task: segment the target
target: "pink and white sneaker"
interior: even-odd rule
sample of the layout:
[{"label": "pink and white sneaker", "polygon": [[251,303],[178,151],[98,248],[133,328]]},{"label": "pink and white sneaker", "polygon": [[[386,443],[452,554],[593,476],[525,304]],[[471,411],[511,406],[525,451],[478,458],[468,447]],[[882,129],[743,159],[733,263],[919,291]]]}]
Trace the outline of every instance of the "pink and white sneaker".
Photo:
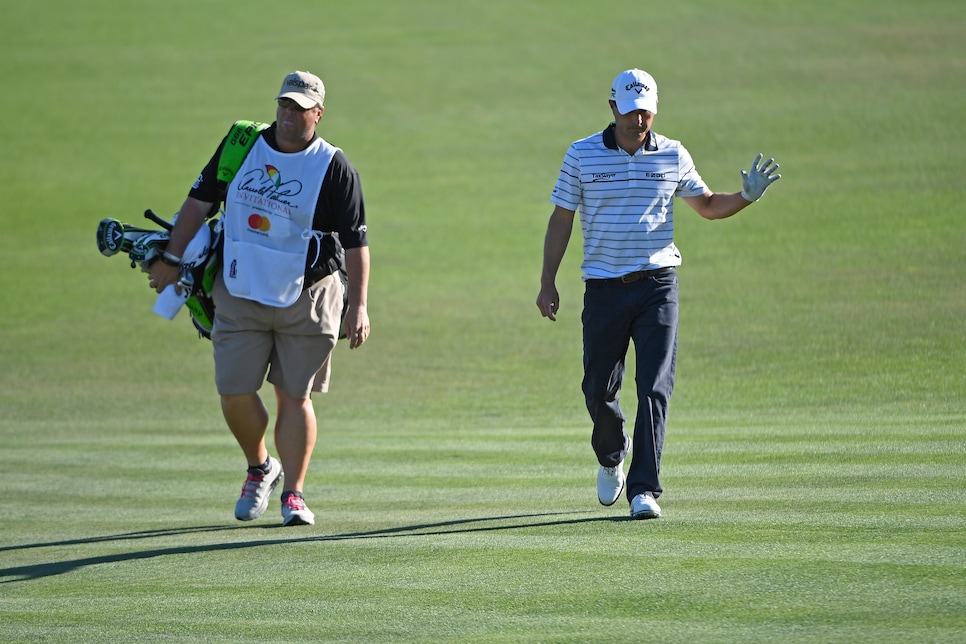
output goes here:
[{"label": "pink and white sneaker", "polygon": [[235,507],[235,515],[238,520],[249,521],[259,518],[267,507],[271,493],[283,478],[283,472],[280,464],[274,457],[269,457],[269,467],[267,472],[263,472],[260,468],[250,468],[240,496]]},{"label": "pink and white sneaker", "polygon": [[302,497],[295,493],[287,492],[283,494],[281,511],[283,520],[283,526],[306,525],[313,525],[315,521],[314,513],[307,507]]}]

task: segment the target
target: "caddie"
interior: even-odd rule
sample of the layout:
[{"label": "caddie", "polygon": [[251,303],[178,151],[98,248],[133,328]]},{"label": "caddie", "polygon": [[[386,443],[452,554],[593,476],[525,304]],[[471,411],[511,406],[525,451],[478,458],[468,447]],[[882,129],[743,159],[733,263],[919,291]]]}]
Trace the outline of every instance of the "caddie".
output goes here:
[{"label": "caddie", "polygon": [[[361,347],[371,333],[367,305],[369,258],[365,209],[359,174],[341,150],[317,135],[316,128],[324,112],[325,87],[319,76],[300,70],[285,76],[278,94],[275,122],[260,132],[224,193],[218,189],[218,164],[225,138],[201,173],[181,207],[164,254],[149,267],[150,286],[159,292],[178,281],[181,256],[189,241],[224,199],[222,263],[211,290],[215,308],[211,335],[217,388],[224,417],[248,462],[247,478],[234,508],[237,520],[256,520],[265,511],[274,489],[281,484],[282,525],[314,524],[315,516],[303,498],[305,479],[317,437],[317,421],[311,394],[328,390],[332,355],[343,318],[350,349]],[[265,439],[270,416],[258,393],[265,379],[274,386],[277,403],[273,437],[278,459],[269,454]],[[338,271],[348,274],[347,306],[343,312],[343,284]]]}]

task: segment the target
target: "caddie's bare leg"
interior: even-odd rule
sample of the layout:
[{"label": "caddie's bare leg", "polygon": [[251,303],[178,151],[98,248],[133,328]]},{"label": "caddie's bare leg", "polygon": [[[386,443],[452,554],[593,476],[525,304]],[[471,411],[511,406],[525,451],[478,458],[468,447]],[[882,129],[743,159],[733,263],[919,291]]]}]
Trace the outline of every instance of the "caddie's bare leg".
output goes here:
[{"label": "caddie's bare leg", "polygon": [[265,433],[267,429],[269,420],[268,412],[257,393],[225,395],[221,396],[222,409],[226,421],[246,457],[249,466],[261,466],[268,458],[268,452],[265,443]]},{"label": "caddie's bare leg", "polygon": [[303,491],[304,481],[317,437],[317,422],[311,397],[295,398],[276,387],[276,393],[278,406],[275,430],[275,444],[286,475],[285,489],[299,492]]}]

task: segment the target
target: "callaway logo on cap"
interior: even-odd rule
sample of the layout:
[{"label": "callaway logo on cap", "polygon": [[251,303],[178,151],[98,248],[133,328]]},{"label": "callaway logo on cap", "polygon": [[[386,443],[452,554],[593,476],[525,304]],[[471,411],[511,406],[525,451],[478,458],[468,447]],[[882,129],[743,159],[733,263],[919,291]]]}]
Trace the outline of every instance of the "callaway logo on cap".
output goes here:
[{"label": "callaway logo on cap", "polygon": [[635,110],[646,110],[652,113],[657,114],[658,91],[656,82],[651,75],[644,71],[634,68],[620,73],[613,82],[610,99],[616,102],[618,111],[623,115]]},{"label": "callaway logo on cap", "polygon": [[322,105],[324,101],[325,91],[324,85],[320,78],[308,72],[298,71],[286,75],[277,99],[286,98],[291,99],[303,108],[307,109]]}]

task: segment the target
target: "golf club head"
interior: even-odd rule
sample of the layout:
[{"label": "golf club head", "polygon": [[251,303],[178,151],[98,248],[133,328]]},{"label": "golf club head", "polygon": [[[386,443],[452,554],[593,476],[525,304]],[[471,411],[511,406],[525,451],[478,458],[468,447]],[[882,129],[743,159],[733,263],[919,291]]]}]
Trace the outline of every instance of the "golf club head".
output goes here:
[{"label": "golf club head", "polygon": [[141,264],[148,263],[156,257],[163,253],[169,240],[170,236],[169,231],[156,231],[143,234],[141,234],[133,244],[128,254],[133,263]]},{"label": "golf club head", "polygon": [[152,232],[148,230],[128,225],[112,218],[105,218],[99,222],[96,235],[96,241],[99,252],[108,257],[120,253],[127,253],[131,251],[134,245],[141,237]]}]

